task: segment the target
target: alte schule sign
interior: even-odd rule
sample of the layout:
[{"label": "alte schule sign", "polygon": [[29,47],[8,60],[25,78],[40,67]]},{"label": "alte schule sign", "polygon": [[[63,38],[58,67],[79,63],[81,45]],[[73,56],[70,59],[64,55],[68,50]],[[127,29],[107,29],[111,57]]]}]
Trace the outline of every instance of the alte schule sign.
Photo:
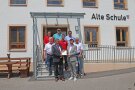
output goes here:
[{"label": "alte schule sign", "polygon": [[91,17],[91,20],[105,20],[118,21],[127,21],[129,19],[129,15],[123,15],[121,14],[122,15],[117,15],[113,14],[113,15],[108,14],[104,15],[99,14],[95,13],[97,14],[93,13]]}]

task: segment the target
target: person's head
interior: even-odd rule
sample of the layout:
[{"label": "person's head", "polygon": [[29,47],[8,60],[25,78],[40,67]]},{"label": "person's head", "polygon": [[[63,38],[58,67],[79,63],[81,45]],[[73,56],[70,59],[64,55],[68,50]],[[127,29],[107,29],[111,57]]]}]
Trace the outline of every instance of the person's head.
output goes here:
[{"label": "person's head", "polygon": [[80,38],[76,37],[75,42],[78,43],[79,43],[79,39]]},{"label": "person's head", "polygon": [[57,31],[58,35],[59,34],[61,33],[61,29],[58,28]]},{"label": "person's head", "polygon": [[72,31],[68,31],[68,35],[71,36],[72,36]]},{"label": "person's head", "polygon": [[55,42],[55,44],[59,44],[59,39],[56,39]]},{"label": "person's head", "polygon": [[53,41],[53,37],[49,37],[49,43],[51,43],[52,45]]},{"label": "person's head", "polygon": [[70,45],[73,45],[74,41],[73,39],[70,39]]},{"label": "person's head", "polygon": [[62,40],[66,39],[65,38],[65,34],[62,34]]},{"label": "person's head", "polygon": [[47,34],[50,38],[51,36],[51,32],[49,30]]}]

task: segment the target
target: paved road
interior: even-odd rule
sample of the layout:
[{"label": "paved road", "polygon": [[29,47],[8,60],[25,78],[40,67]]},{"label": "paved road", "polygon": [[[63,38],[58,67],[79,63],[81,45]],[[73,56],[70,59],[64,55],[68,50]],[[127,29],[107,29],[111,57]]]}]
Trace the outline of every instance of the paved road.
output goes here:
[{"label": "paved road", "polygon": [[77,80],[76,82],[67,80],[64,82],[60,81],[58,82],[52,81],[54,80],[46,81],[34,81],[30,79],[32,78],[14,78],[8,79],[4,78],[0,78],[0,90],[135,90],[134,81],[135,83],[135,69],[133,70],[127,70],[126,72],[124,71],[112,73],[113,71],[108,72],[104,73],[98,73],[92,74],[92,73],[86,76],[85,78]]}]

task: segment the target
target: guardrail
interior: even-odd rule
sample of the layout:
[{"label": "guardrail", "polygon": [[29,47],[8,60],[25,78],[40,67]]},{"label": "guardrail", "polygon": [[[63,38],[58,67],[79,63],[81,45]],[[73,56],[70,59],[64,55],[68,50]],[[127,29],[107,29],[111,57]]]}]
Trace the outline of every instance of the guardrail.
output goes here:
[{"label": "guardrail", "polygon": [[88,63],[134,63],[135,61],[135,47],[122,47],[108,46],[102,45],[104,46],[91,47],[87,50],[85,50],[83,51],[84,57],[84,62],[86,63],[90,62]]}]

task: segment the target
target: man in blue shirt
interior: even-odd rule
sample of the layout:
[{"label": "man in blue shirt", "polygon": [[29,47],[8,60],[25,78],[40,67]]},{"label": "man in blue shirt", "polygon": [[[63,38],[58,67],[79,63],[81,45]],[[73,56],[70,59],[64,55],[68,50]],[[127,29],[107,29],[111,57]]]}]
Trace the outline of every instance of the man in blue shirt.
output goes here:
[{"label": "man in blue shirt", "polygon": [[62,36],[61,29],[57,29],[57,34],[56,32],[53,36],[54,40],[58,39],[61,40],[62,38]]},{"label": "man in blue shirt", "polygon": [[72,39],[75,41],[75,39],[72,35],[72,31],[68,31],[68,34],[65,38],[66,42],[67,40],[69,45],[71,44],[69,42],[71,38]]}]

